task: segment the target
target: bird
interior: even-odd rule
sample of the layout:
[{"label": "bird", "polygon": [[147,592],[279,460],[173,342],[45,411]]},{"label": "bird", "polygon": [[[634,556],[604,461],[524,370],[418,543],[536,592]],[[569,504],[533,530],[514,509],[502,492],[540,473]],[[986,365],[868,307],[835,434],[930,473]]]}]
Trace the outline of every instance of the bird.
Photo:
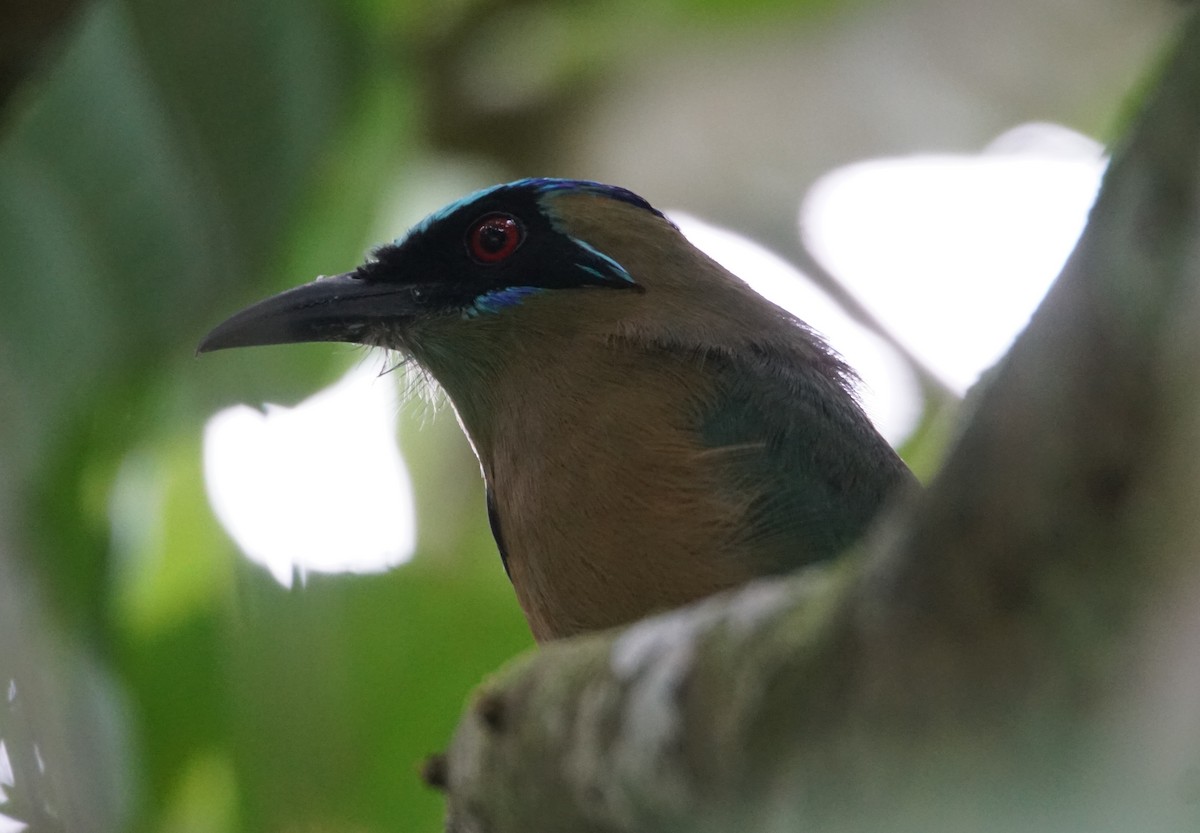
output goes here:
[{"label": "bird", "polygon": [[586,180],[530,178],[482,189],[432,214],[349,272],[319,278],[254,304],[220,323],[201,341],[197,353],[235,347],[311,342],[347,342],[398,351],[444,390],[481,466],[488,517],[500,556],[535,639],[540,643],[626,624],[748,582],[833,559],[856,542],[891,496],[915,483],[910,470],[873,425],[855,398],[855,373],[810,326],[775,305],[691,244],[669,218],[631,190]]}]

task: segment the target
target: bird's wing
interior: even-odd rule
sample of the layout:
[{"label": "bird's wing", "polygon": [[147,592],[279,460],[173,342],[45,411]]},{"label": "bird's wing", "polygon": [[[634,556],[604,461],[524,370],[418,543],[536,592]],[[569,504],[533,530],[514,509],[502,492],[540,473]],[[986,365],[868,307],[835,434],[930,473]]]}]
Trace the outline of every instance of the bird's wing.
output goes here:
[{"label": "bird's wing", "polygon": [[861,535],[888,495],[911,477],[905,465],[875,429],[838,377],[818,366],[765,350],[749,355],[706,356],[706,372],[715,380],[711,394],[701,409],[698,427],[702,444],[727,487],[730,499],[746,501],[739,540],[767,570],[780,571],[838,554]]}]

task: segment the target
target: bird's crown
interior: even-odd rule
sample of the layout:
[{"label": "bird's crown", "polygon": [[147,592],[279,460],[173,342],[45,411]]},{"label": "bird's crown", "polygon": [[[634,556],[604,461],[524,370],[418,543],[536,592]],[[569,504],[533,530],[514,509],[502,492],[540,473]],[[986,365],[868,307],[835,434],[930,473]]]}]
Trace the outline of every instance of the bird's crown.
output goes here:
[{"label": "bird's crown", "polygon": [[405,282],[419,275],[424,282],[436,275],[438,280],[425,286],[429,308],[456,309],[469,316],[495,312],[549,289],[595,286],[625,289],[640,289],[636,280],[619,261],[568,232],[555,198],[567,195],[591,196],[633,206],[661,218],[665,217],[645,200],[627,189],[590,181],[534,177],[479,190],[426,217],[401,238],[374,251],[371,259],[356,270],[354,276],[368,282]]},{"label": "bird's crown", "polygon": [[[430,215],[397,240],[376,249],[366,263],[349,272],[317,280],[260,302],[223,322],[199,345],[201,351],[256,344],[331,341],[388,345],[416,353],[442,336],[465,331],[441,326],[463,318],[500,325],[514,319],[503,312],[518,306],[542,326],[585,318],[600,327],[619,321],[621,332],[650,331],[672,341],[695,341],[684,330],[710,338],[718,330],[753,333],[774,313],[754,312],[765,302],[693,248],[665,216],[632,191],[591,181],[556,179],[525,179],[476,192]],[[607,304],[613,293],[577,295],[576,290],[621,290],[621,304]],[[630,300],[653,291],[658,309]],[[491,325],[475,332],[508,332]],[[517,316],[526,325],[532,318]]]}]

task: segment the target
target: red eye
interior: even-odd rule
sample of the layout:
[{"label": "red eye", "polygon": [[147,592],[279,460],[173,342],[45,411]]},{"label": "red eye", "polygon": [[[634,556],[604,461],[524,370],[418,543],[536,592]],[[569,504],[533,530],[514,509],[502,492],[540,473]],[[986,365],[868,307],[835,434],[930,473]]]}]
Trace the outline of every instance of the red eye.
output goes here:
[{"label": "red eye", "polygon": [[466,241],[469,253],[476,260],[486,264],[498,263],[511,255],[519,246],[524,238],[523,228],[514,217],[504,214],[489,214],[475,222],[468,233]]}]

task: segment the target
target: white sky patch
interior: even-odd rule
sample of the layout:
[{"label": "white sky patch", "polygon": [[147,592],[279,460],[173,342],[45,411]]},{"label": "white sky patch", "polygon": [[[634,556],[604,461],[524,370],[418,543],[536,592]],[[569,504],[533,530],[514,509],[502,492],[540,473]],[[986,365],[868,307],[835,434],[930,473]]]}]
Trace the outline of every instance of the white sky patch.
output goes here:
[{"label": "white sky patch", "polygon": [[833,299],[788,261],[759,244],[730,230],[707,223],[683,212],[669,211],[669,215],[693,244],[736,275],[769,300],[792,313],[815,329],[858,373],[862,381],[858,390],[861,402],[881,433],[895,446],[910,434],[920,417],[922,401],[917,382],[907,363],[883,340],[849,316]]},{"label": "white sky patch", "polygon": [[956,391],[963,392],[1007,351],[1056,277],[1081,232],[1107,162],[1099,143],[1057,125],[1029,124],[1010,130],[977,155],[929,155],[865,161],[835,170],[815,182],[799,211],[801,232],[808,247],[834,275],[895,336]]},{"label": "white sky patch", "polygon": [[[15,787],[15,780],[14,773],[5,743],[1,738],[0,740],[0,805],[8,802],[8,796],[3,787]],[[0,833],[19,833],[27,828],[29,825],[3,813],[0,813]]]},{"label": "white sky patch", "polygon": [[389,375],[380,376],[364,363],[352,369],[342,379],[292,408],[268,404],[263,412],[242,404],[219,412],[210,419],[204,432],[204,471],[209,500],[218,519],[248,558],[266,567],[281,584],[290,587],[297,572],[302,578],[308,571],[367,573],[382,571],[409,560],[415,547],[416,526],[411,483],[396,441],[397,381]]}]

